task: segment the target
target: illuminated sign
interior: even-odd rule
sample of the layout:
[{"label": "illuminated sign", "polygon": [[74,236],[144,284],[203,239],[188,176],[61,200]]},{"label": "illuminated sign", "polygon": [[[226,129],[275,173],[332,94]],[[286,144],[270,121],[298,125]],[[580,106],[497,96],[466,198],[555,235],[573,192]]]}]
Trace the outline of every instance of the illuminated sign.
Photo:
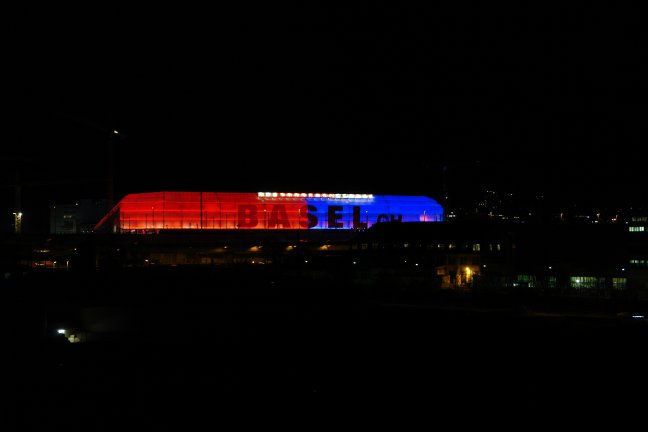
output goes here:
[{"label": "illuminated sign", "polygon": [[442,207],[433,199],[422,196],[380,196],[367,194],[305,193],[262,192],[256,193],[174,192],[154,192],[128,195],[96,226],[97,230],[110,221],[121,231],[172,229],[366,229],[377,223],[389,221],[406,222],[430,222],[441,221],[443,217]]}]

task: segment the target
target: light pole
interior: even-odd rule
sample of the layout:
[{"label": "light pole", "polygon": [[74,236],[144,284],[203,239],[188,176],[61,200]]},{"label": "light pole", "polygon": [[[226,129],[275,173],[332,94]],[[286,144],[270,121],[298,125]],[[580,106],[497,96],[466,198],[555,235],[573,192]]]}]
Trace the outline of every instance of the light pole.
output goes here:
[{"label": "light pole", "polygon": [[88,127],[99,133],[103,140],[107,141],[106,168],[106,198],[109,210],[113,208],[114,204],[114,161],[117,141],[127,138],[120,131],[113,129],[112,130],[101,125],[90,119],[62,112],[55,112],[54,114],[61,119]]},{"label": "light pole", "polygon": [[21,197],[20,174],[18,168],[16,168],[15,177],[15,194],[14,198],[15,204],[14,222],[14,230],[16,234],[20,234],[22,231],[22,224]]}]

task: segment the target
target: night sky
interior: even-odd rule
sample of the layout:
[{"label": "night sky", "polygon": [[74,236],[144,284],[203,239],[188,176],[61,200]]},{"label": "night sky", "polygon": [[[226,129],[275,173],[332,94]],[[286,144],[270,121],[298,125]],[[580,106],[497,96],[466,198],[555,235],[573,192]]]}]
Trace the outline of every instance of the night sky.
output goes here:
[{"label": "night sky", "polygon": [[[379,194],[422,194],[441,199],[443,166],[447,167],[447,188],[453,200],[468,202],[487,188],[545,198],[559,207],[572,204],[643,205],[648,197],[642,152],[646,138],[646,31],[639,10],[609,4],[571,3],[560,8],[545,6],[425,6],[379,5],[373,2],[338,8],[325,3],[309,2],[309,6],[295,9],[273,3],[195,9],[188,6],[71,8],[22,8],[9,17],[5,68],[6,124],[0,156],[3,214],[11,215],[17,167],[19,171],[26,227],[32,214],[43,212],[54,202],[105,196],[108,148],[115,146],[115,190],[117,199],[127,193],[159,190],[365,192]],[[12,220],[2,217],[4,232]]]}]

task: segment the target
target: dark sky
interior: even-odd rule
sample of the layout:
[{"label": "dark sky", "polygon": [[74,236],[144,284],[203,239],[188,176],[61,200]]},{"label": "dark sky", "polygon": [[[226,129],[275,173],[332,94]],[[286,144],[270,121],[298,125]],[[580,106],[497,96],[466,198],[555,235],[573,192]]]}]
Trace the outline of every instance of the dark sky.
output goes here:
[{"label": "dark sky", "polygon": [[[448,168],[448,190],[456,200],[467,200],[487,188],[530,194],[541,193],[558,203],[643,203],[647,198],[642,145],[646,138],[646,30],[639,11],[610,3],[568,2],[561,8],[545,6],[468,6],[379,5],[371,1],[342,8],[312,1],[307,7],[291,8],[270,2],[262,6],[251,4],[200,9],[187,6],[56,8],[25,7],[7,18],[9,52],[5,56],[8,120],[1,153],[3,208],[12,208],[16,167],[21,176],[23,207],[38,209],[57,201],[105,195],[106,161],[109,144],[115,145],[116,198],[126,193],[167,189],[230,191],[315,191],[420,194],[441,198],[443,165]],[[111,139],[111,130],[120,130],[121,138]]]}]

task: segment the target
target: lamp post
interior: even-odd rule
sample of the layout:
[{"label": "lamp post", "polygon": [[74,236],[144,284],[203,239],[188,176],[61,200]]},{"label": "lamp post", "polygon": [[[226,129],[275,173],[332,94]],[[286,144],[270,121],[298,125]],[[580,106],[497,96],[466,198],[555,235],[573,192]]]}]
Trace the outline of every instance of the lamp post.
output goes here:
[{"label": "lamp post", "polygon": [[102,143],[106,142],[107,153],[106,158],[106,197],[108,208],[112,209],[114,205],[114,163],[117,141],[126,139],[126,136],[118,130],[107,128],[90,119],[62,112],[55,112],[56,116],[63,120],[88,127],[99,133],[102,138]]},{"label": "lamp post", "polygon": [[[107,180],[106,187],[106,196],[108,208],[112,209],[114,205],[114,174],[115,170],[114,166],[114,162],[116,147],[116,141],[123,138],[118,130],[111,130],[109,134],[106,164],[107,173],[106,180]],[[104,128],[93,124],[94,127],[100,130]]]},{"label": "lamp post", "polygon": [[16,212],[13,213],[14,217],[14,230],[15,234],[20,234],[22,231],[22,216],[21,205],[22,207],[21,198],[20,173],[20,171],[16,167],[15,178],[15,189],[14,193],[15,209]]}]

